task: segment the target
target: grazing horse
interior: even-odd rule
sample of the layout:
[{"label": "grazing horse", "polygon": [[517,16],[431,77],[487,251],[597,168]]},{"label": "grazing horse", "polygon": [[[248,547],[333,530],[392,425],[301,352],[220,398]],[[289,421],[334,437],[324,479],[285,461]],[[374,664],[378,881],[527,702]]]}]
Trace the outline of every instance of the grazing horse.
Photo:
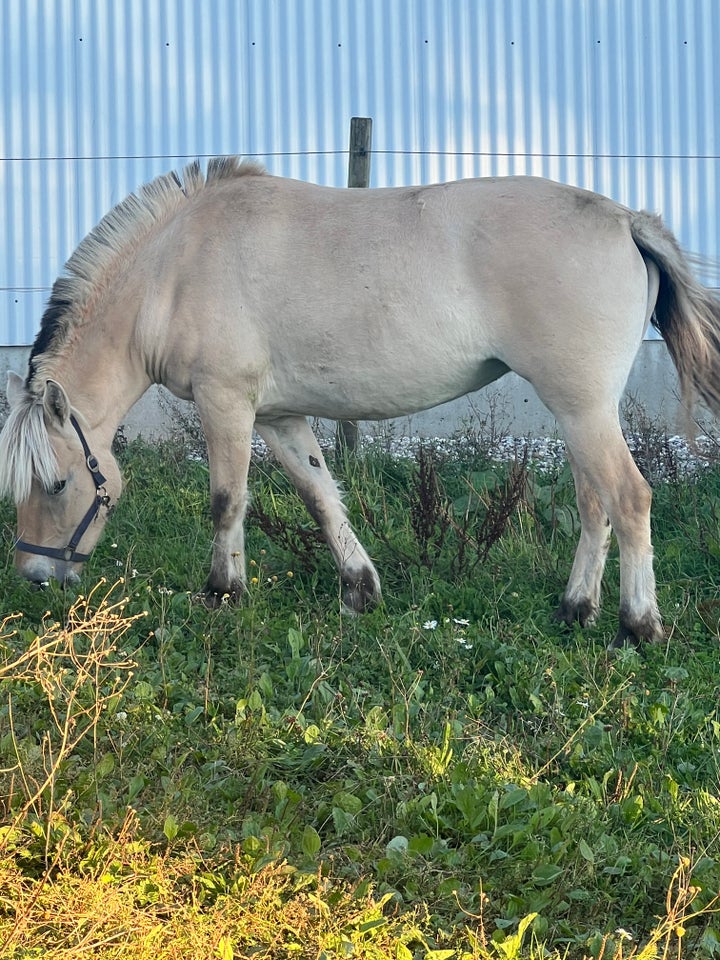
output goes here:
[{"label": "grazing horse", "polygon": [[651,493],[630,455],[619,425],[618,403],[649,321],[666,338],[687,403],[697,394],[716,412],[720,410],[720,303],[694,279],[674,237],[655,215],[633,211],[594,193],[536,178],[490,178],[418,187],[347,191],[275,177],[255,164],[217,157],[203,172],[198,164],[154,180],[115,207],[78,246],[53,288],[24,378],[9,375],[10,413],[0,439],[0,489],[17,503],[16,566],[33,581],[76,579],[121,492],[121,476],[110,447],[123,415],[153,382],[163,384],[178,397],[195,400],[207,441],[214,540],[206,592],[210,598],[239,597],[245,582],[243,531],[252,430],[257,430],[289,474],[328,543],[340,573],[344,604],[359,613],[378,601],[381,589],[375,568],[347,520],[340,496],[305,417],[380,419],[409,414],[474,391],[512,370],[531,383],[564,431],[582,525],[580,541],[558,615],[562,621],[589,624],[599,609],[601,580],[612,526],[620,549],[621,591],[617,643],[663,637],[656,599],[650,532]]}]

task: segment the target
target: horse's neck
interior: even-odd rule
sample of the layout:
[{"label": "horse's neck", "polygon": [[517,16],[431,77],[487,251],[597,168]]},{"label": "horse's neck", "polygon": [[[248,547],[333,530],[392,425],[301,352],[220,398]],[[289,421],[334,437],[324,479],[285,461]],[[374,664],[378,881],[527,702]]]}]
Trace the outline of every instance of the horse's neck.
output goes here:
[{"label": "horse's neck", "polygon": [[113,337],[100,337],[89,332],[81,341],[76,341],[73,349],[55,360],[51,376],[65,388],[71,403],[86,419],[91,429],[104,435],[110,443],[120,423],[132,405],[143,395],[150,385],[150,381],[139,362],[133,360],[125,345],[115,342]]}]

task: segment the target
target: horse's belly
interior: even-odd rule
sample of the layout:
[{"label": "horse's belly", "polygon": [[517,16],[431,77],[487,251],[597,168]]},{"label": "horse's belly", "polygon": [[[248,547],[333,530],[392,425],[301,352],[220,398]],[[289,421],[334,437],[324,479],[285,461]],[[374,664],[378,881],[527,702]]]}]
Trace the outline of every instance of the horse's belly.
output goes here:
[{"label": "horse's belly", "polygon": [[478,389],[501,376],[509,370],[500,360],[490,359],[474,364],[459,362],[448,368],[440,362],[433,364],[419,364],[398,359],[395,364],[376,363],[361,370],[341,371],[319,361],[303,373],[296,369],[291,376],[279,377],[275,372],[268,384],[257,412],[258,416],[277,416],[295,414],[332,419],[381,420],[407,415],[428,409]]}]

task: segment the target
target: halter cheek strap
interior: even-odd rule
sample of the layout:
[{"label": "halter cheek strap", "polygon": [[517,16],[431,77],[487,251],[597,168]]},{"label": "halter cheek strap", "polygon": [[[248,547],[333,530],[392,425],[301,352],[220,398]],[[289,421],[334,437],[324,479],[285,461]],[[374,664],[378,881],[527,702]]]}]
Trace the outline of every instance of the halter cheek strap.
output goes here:
[{"label": "halter cheek strap", "polygon": [[66,547],[62,548],[49,547],[31,544],[22,540],[17,540],[15,545],[20,551],[48,557],[69,562],[83,563],[89,559],[90,554],[77,552],[77,548],[84,534],[99,512],[101,506],[108,506],[109,498],[105,490],[106,479],[100,471],[97,459],[91,452],[81,428],[74,415],[70,415],[70,421],[80,440],[85,458],[85,464],[91,475],[95,486],[96,494],[93,502],[81,520]]}]

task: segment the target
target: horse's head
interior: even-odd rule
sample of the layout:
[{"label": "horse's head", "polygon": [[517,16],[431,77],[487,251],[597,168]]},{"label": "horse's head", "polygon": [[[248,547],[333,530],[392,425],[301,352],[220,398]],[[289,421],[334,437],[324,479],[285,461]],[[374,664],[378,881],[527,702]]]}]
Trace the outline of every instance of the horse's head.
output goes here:
[{"label": "horse's head", "polygon": [[8,381],[9,416],[0,438],[0,493],[12,494],[17,506],[16,566],[25,577],[36,582],[44,582],[52,578],[62,581],[76,580],[84,562],[98,541],[108,515],[121,493],[122,483],[119,469],[106,440],[90,429],[72,409],[65,390],[56,382],[48,380],[40,397],[29,393],[22,378],[10,373]]}]

